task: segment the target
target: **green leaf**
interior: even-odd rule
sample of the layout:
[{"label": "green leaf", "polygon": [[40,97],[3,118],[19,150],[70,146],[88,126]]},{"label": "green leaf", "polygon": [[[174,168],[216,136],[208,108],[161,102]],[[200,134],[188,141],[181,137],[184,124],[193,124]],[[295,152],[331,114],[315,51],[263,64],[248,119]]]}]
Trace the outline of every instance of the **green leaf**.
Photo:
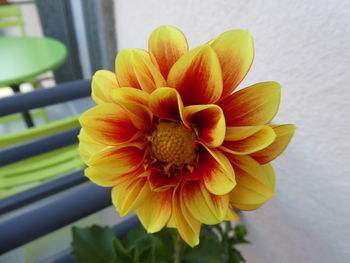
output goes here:
[{"label": "green leaf", "polygon": [[149,237],[149,236],[145,230],[141,227],[137,227],[137,228],[130,230],[127,235],[122,241],[122,242],[126,248],[133,248],[138,245],[137,244],[137,243],[141,243],[148,239]]},{"label": "green leaf", "polygon": [[244,225],[236,225],[234,229],[234,236],[231,237],[229,241],[231,245],[243,244],[247,244],[251,243],[249,241],[245,239],[245,236],[249,233]]},{"label": "green leaf", "polygon": [[151,246],[148,252],[148,256],[146,262],[149,263],[162,263],[171,262],[172,260],[172,254],[168,253],[168,251],[161,239],[156,236],[152,235],[151,238]]},{"label": "green leaf", "polygon": [[189,248],[185,250],[183,258],[184,262],[189,263],[220,263],[227,262],[228,258],[227,247],[220,243],[219,239],[217,235],[211,231],[206,230],[202,232],[201,239],[199,245],[193,248]]},{"label": "green leaf", "polygon": [[227,262],[232,263],[240,263],[245,262],[245,261],[239,250],[238,250],[234,248],[229,251],[229,261]]},{"label": "green leaf", "polygon": [[[141,227],[131,230],[125,238],[121,241],[117,239],[109,228],[103,227],[93,226],[89,228],[79,228],[73,227],[73,240],[72,242],[73,250],[72,254],[77,263],[95,262],[98,263],[164,263],[173,262],[174,246],[174,234],[178,231],[171,229],[164,229],[156,234],[150,235]],[[248,230],[242,225],[234,226],[226,222],[225,227],[218,225],[213,227],[207,226],[203,226],[200,237],[201,241],[199,245],[192,249],[182,241],[182,263],[240,263],[245,262],[240,252],[233,245],[250,242],[245,239]]]},{"label": "green leaf", "polygon": [[173,255],[174,251],[174,241],[173,239],[174,233],[177,233],[177,230],[172,228],[165,228],[159,232],[158,232],[154,235],[156,236],[160,239],[163,244],[162,249],[166,250],[164,252],[168,254]]},{"label": "green leaf", "polygon": [[129,255],[133,258],[133,262],[136,263],[145,262],[146,258],[148,258],[153,245],[152,242],[151,238],[152,236],[147,234],[147,232],[141,227],[140,227],[130,231],[127,236],[123,241],[123,243],[128,250]]},{"label": "green leaf", "polygon": [[93,225],[88,228],[83,228],[73,227],[72,230],[73,237],[72,244],[73,252],[72,250],[72,255],[77,263],[95,262],[104,263],[111,263],[115,255],[114,250],[111,242],[115,239],[114,234],[110,228]]},{"label": "green leaf", "polygon": [[117,239],[115,238],[113,241],[113,245],[115,253],[115,255],[113,259],[113,263],[131,263],[133,262],[131,257],[128,255],[128,251],[124,248],[123,244]]},{"label": "green leaf", "polygon": [[122,244],[124,245],[126,253],[130,258],[132,263],[166,263],[172,261],[172,255],[171,251],[162,241],[158,236],[149,234],[145,231],[143,227],[141,227],[131,230],[126,237],[122,240]]},{"label": "green leaf", "polygon": [[234,229],[235,236],[238,238],[243,239],[247,234],[248,233],[246,227],[243,225],[236,225]]}]

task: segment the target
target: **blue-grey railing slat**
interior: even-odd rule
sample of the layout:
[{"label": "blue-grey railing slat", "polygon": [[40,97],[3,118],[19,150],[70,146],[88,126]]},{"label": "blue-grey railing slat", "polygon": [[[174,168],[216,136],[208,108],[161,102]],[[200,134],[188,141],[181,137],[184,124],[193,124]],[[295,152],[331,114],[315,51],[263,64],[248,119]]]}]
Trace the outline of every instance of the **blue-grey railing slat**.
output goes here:
[{"label": "blue-grey railing slat", "polygon": [[52,180],[41,185],[25,191],[16,194],[0,200],[0,215],[7,213],[39,200],[45,198],[54,194],[68,189],[84,182],[88,180],[84,175],[84,170],[79,171],[72,172],[62,177]]},{"label": "blue-grey railing slat", "polygon": [[[52,181],[48,183],[19,194],[7,198],[0,201],[0,211],[5,212],[13,211],[11,214],[3,214],[0,218],[0,254],[16,248],[44,235],[56,230],[102,209],[111,204],[109,189],[98,187],[91,183],[85,183],[78,186],[73,186],[85,180],[81,171],[75,173],[72,177],[66,176]],[[0,116],[4,116],[10,114],[80,98],[89,96],[91,92],[91,80],[81,80],[59,85],[53,88],[37,90],[29,93],[17,94],[13,96],[0,99]],[[77,142],[77,136],[79,128],[69,130],[21,144],[8,147],[0,150],[0,165],[5,165],[68,145]],[[43,200],[38,207],[35,202],[54,194],[54,197]],[[24,209],[12,210],[34,203],[33,206],[28,206]]]},{"label": "blue-grey railing slat", "polygon": [[45,203],[39,207],[24,211],[19,211],[20,215],[16,216],[11,215],[9,218],[0,220],[0,254],[4,253],[32,241],[37,238],[54,231],[111,205],[110,189],[97,186],[92,183],[88,182],[72,188],[64,192],[55,195],[55,198],[48,199]]},{"label": "blue-grey railing slat", "polygon": [[0,166],[6,165],[15,162],[38,155],[44,153],[66,146],[73,144],[78,142],[77,136],[80,130],[80,127],[77,127],[41,138],[23,143],[14,145],[6,148],[0,149]]},{"label": "blue-grey railing slat", "polygon": [[62,102],[64,102],[80,98],[89,96],[91,93],[91,80],[79,80],[76,81],[60,84],[53,88],[41,89],[26,93],[19,93],[12,96],[6,97],[0,99],[0,116],[3,116],[32,109],[38,108]]}]

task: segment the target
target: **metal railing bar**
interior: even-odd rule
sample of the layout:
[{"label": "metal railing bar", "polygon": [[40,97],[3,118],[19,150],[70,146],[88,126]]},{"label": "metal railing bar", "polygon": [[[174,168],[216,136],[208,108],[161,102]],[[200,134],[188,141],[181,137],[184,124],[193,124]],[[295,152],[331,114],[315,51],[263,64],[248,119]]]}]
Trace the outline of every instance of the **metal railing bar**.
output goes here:
[{"label": "metal railing bar", "polygon": [[84,170],[72,172],[61,177],[48,182],[46,182],[41,185],[17,194],[8,197],[0,200],[0,215],[13,211],[22,207],[29,204],[47,197],[59,192],[70,188],[80,184],[87,181],[87,179],[84,175]]},{"label": "metal railing bar", "polygon": [[111,205],[110,189],[97,186],[89,182],[72,188],[64,192],[55,195],[56,198],[50,199],[42,206],[31,209],[26,208],[26,211],[18,211],[18,216],[14,215],[6,219],[0,221],[0,254],[1,254],[16,248],[54,231]]},{"label": "metal railing bar", "polygon": [[32,109],[38,108],[42,107],[85,97],[90,96],[91,92],[91,80],[78,80],[57,85],[56,87],[36,90],[26,93],[19,93],[12,96],[6,97],[0,99],[0,116],[3,116]]},{"label": "metal railing bar", "polygon": [[12,163],[28,158],[47,152],[66,146],[79,142],[78,141],[77,137],[81,127],[77,127],[64,131],[44,137],[26,142],[19,144],[14,145],[6,148],[0,149],[0,166],[6,165]]}]

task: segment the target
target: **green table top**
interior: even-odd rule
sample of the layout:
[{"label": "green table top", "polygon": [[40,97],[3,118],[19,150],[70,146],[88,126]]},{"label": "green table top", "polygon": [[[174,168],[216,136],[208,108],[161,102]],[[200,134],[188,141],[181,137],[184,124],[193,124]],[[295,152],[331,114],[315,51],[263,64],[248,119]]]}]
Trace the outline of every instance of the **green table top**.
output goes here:
[{"label": "green table top", "polygon": [[67,53],[66,47],[60,42],[54,39],[45,37],[0,37],[0,87],[2,86],[19,84],[34,77],[36,77],[41,74],[54,69],[63,63],[66,57]]}]

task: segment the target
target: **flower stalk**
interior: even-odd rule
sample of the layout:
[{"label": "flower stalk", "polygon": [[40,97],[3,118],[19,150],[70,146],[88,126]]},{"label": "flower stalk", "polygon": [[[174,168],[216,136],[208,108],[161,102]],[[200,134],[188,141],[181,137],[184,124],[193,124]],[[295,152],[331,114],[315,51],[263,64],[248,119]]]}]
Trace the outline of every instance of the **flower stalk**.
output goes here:
[{"label": "flower stalk", "polygon": [[182,259],[182,252],[183,248],[182,241],[180,235],[176,232],[174,239],[174,263],[181,263]]}]

